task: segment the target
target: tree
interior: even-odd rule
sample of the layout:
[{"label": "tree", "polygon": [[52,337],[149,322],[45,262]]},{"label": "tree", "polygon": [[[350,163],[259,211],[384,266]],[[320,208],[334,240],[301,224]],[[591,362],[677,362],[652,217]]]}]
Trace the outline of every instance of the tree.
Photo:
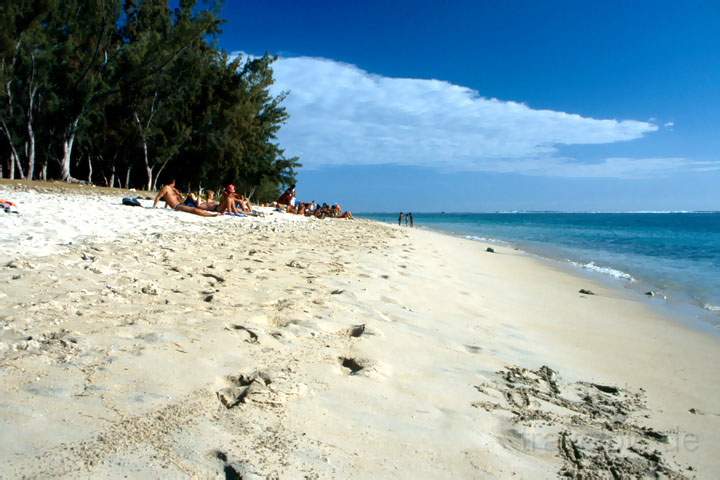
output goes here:
[{"label": "tree", "polygon": [[275,136],[289,116],[282,103],[286,95],[271,96],[273,56],[232,59],[216,45],[222,22],[219,16],[219,4],[211,1],[179,0],[175,9],[165,0],[19,0],[0,4],[0,155],[5,155],[8,175],[33,178],[37,174],[73,181],[77,177],[110,185],[155,187],[161,175],[169,174],[193,186],[233,183],[265,200],[277,195],[280,185],[293,182],[299,159],[286,157]]},{"label": "tree", "polygon": [[112,91],[110,80],[113,74],[114,60],[122,46],[116,33],[116,26],[120,19],[120,2],[115,0],[62,0],[51,10],[46,20],[47,30],[51,46],[50,75],[49,80],[54,88],[53,109],[54,119],[59,131],[62,154],[59,161],[61,179],[65,181],[75,181],[71,174],[71,163],[74,144],[81,120],[92,108],[96,108]]},{"label": "tree", "polygon": [[35,169],[36,147],[36,139],[34,129],[34,118],[39,102],[39,93],[43,80],[44,53],[47,49],[46,40],[39,21],[50,11],[51,6],[49,2],[35,1],[20,1],[18,2],[7,2],[0,6],[0,82],[3,86],[0,90],[0,129],[4,135],[10,151],[10,176],[15,177],[15,166],[18,170],[21,178],[33,178]]},{"label": "tree", "polygon": [[125,40],[129,46],[122,57],[121,68],[128,71],[143,71],[155,63],[158,67],[141,82],[136,82],[132,75],[120,81],[123,97],[130,110],[140,138],[144,166],[147,176],[147,190],[155,189],[158,176],[174,158],[189,138],[192,129],[184,115],[187,103],[192,101],[194,91],[198,86],[195,75],[189,75],[194,54],[204,43],[206,37],[218,31],[219,20],[210,12],[204,11],[194,15],[195,1],[183,1],[180,7],[171,13],[166,2],[159,0],[147,0],[138,4],[126,3],[124,14],[127,20],[123,31]]}]

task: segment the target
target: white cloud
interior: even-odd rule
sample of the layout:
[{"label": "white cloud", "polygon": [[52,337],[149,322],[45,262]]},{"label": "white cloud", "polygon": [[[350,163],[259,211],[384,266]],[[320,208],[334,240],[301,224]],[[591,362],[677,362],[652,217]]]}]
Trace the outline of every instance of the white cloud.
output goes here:
[{"label": "white cloud", "polygon": [[664,123],[664,125],[663,125],[665,128],[672,129],[673,126],[674,128],[674,122],[671,121]]},{"label": "white cloud", "polygon": [[306,57],[279,58],[274,67],[276,81],[273,92],[290,91],[286,104],[290,114],[289,122],[281,130],[279,139],[289,155],[298,155],[306,168],[335,165],[399,164],[467,170],[522,173],[536,175],[637,177],[695,165],[683,159],[667,158],[640,159],[614,158],[590,164],[558,156],[557,146],[572,145],[606,144],[637,139],[659,128],[654,123],[631,120],[596,119],[559,111],[532,109],[525,104],[482,97],[476,91],[444,81],[385,77],[368,73],[355,66],[326,59]]},{"label": "white cloud", "polygon": [[540,175],[566,177],[593,177],[638,179],[667,176],[679,172],[703,172],[720,170],[720,162],[706,161],[695,161],[680,157],[638,158],[618,157],[611,157],[598,162],[586,163],[581,163],[572,159],[550,158],[543,160],[542,167],[538,168],[536,162],[530,161],[522,165],[527,169],[524,173],[532,175]]}]

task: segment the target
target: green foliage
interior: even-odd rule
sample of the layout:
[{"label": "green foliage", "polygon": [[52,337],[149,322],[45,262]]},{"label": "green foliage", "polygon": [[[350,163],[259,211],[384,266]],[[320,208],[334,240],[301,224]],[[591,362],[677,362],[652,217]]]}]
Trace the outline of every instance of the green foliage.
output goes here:
[{"label": "green foliage", "polygon": [[[282,104],[285,95],[270,95],[273,56],[232,59],[215,44],[223,22],[218,16],[219,4],[207,1],[181,0],[174,9],[167,0],[21,0],[0,5],[0,78],[3,87],[0,96],[0,164],[6,177],[12,160],[17,172],[28,174],[33,160],[41,167],[33,170],[35,178],[45,166],[49,175],[71,181],[74,176],[99,183],[151,188],[160,180],[175,178],[188,188],[206,187],[215,188],[230,182],[259,201],[276,198],[280,186],[293,182],[299,159],[287,158],[277,142],[277,133],[289,116]],[[28,154],[30,145],[36,145],[35,155]]]}]

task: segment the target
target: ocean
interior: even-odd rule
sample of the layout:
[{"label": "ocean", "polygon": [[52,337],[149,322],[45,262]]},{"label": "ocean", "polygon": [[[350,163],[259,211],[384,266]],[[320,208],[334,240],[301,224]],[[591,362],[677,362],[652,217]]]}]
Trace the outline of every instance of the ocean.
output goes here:
[{"label": "ocean", "polygon": [[[656,295],[647,299],[653,303],[678,309],[714,329],[720,329],[720,212],[557,213],[553,212],[525,213],[437,214],[414,213],[415,227],[433,229],[483,242],[496,243],[508,243],[528,252],[560,263],[587,274],[636,291],[640,295],[652,290]],[[398,214],[360,214],[359,217],[397,224]]]}]

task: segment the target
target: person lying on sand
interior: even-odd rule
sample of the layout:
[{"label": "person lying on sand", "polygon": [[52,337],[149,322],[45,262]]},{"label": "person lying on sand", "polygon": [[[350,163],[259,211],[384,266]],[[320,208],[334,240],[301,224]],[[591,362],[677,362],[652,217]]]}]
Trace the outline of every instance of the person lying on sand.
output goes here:
[{"label": "person lying on sand", "polygon": [[183,205],[190,206],[190,207],[199,208],[199,199],[194,193],[190,192],[186,197],[184,201],[183,200]]},{"label": "person lying on sand", "polygon": [[341,205],[337,204],[332,206],[332,214],[330,215],[336,218],[352,219],[353,218],[352,213],[349,211],[343,211]]},{"label": "person lying on sand", "polygon": [[317,208],[313,215],[317,218],[335,218],[352,219],[353,217],[351,211],[345,211],[344,213],[340,204],[333,205],[331,206],[324,202],[320,207]]},{"label": "person lying on sand", "polygon": [[186,205],[181,202],[182,196],[175,186],[175,180],[173,179],[162,187],[154,199],[153,208],[155,208],[160,200],[165,201],[168,206],[175,210],[194,214],[207,217],[216,216],[217,213]]},{"label": "person lying on sand", "polygon": [[198,205],[198,208],[205,210],[212,211],[216,211],[220,203],[216,199],[216,195],[215,191],[211,190],[207,190],[207,199],[203,202]]}]

